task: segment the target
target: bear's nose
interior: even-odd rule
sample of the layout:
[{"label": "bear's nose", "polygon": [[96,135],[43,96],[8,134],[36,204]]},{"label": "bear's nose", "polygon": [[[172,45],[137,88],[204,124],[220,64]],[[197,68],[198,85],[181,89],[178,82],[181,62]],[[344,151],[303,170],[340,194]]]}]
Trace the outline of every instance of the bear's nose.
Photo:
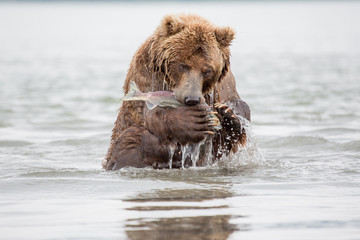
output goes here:
[{"label": "bear's nose", "polygon": [[200,97],[196,97],[190,96],[189,97],[185,97],[184,102],[186,105],[190,106],[194,106],[200,103],[201,100]]}]

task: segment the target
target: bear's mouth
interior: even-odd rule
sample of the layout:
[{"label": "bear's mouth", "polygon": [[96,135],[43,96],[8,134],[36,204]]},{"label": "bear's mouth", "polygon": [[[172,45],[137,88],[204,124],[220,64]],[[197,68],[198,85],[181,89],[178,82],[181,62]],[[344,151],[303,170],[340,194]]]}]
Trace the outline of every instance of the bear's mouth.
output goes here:
[{"label": "bear's mouth", "polygon": [[205,102],[205,99],[200,89],[184,89],[186,90],[179,88],[181,89],[174,89],[175,98],[180,102],[188,106],[193,106],[201,104]]}]

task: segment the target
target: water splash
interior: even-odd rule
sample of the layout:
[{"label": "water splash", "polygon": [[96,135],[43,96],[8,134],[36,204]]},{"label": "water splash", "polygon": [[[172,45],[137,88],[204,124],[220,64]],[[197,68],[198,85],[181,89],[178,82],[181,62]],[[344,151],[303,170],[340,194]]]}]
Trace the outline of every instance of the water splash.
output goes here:
[{"label": "water splash", "polygon": [[187,157],[190,153],[190,145],[186,144],[187,145],[181,146],[182,157],[182,161],[181,164],[183,170],[184,168],[185,161]]},{"label": "water splash", "polygon": [[207,163],[212,157],[211,150],[212,152],[212,143],[211,138],[207,139],[207,138],[202,141],[196,144],[188,144],[184,146],[181,146],[182,158],[182,167],[184,170],[185,164],[185,162],[188,157],[190,157],[192,163],[192,167],[196,167],[197,163],[200,158],[200,153],[205,154],[205,165],[207,165]]},{"label": "water splash", "polygon": [[[258,147],[258,141],[254,133],[253,134],[251,123],[247,120],[241,116],[237,116],[243,128],[246,133],[246,138],[247,138],[245,146],[239,146],[237,153],[230,153],[227,157],[224,149],[219,148],[219,155],[222,155],[221,159],[220,159],[214,163],[213,160],[213,147],[212,138],[210,137],[196,144],[188,144],[181,147],[182,157],[181,162],[181,166],[183,170],[185,167],[186,159],[190,156],[192,167],[196,167],[198,162],[201,157],[202,160],[201,165],[203,166],[219,168],[232,169],[236,169],[261,166],[265,165],[265,160],[260,151]],[[170,154],[169,167],[172,163],[172,158],[176,147],[170,147]]]},{"label": "water splash", "polygon": [[169,148],[169,168],[172,169],[172,165],[174,153],[175,153],[176,145],[170,145]]},{"label": "water splash", "polygon": [[193,168],[194,167],[196,167],[196,164],[199,159],[200,149],[200,148],[203,144],[203,142],[199,142],[201,143],[191,145],[191,150],[190,154]]},{"label": "water splash", "polygon": [[212,150],[213,148],[212,137],[209,136],[205,141],[204,145],[205,147],[204,151],[205,157],[204,156],[205,161],[205,165],[211,165],[213,161],[213,157]]},{"label": "water splash", "polygon": [[265,165],[265,160],[260,151],[258,147],[258,141],[252,129],[251,123],[247,120],[241,116],[237,116],[241,123],[246,133],[247,140],[245,146],[241,146],[236,153],[231,153],[227,156],[223,155],[223,157],[215,164],[219,167],[221,167],[229,169],[249,167],[254,167],[261,166]]}]

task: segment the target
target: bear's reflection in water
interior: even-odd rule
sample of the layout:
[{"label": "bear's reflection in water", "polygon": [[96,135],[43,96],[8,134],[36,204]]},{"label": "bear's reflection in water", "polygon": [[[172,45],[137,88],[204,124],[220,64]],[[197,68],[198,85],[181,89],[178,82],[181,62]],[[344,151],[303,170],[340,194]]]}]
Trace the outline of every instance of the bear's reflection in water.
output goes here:
[{"label": "bear's reflection in water", "polygon": [[[129,239],[216,239],[226,239],[235,231],[245,231],[251,229],[248,224],[239,225],[229,222],[233,219],[240,218],[244,216],[236,216],[229,214],[229,207],[226,203],[225,199],[233,196],[232,192],[223,188],[214,188],[212,189],[166,189],[138,195],[135,198],[124,200],[133,203],[132,207],[127,208],[130,216],[138,215],[139,211],[142,217],[128,218],[125,226],[127,235]],[[209,210],[215,215],[208,215]],[[194,210],[197,214],[192,214]],[[153,216],[162,216],[157,218]],[[159,214],[160,210],[163,213]]]}]

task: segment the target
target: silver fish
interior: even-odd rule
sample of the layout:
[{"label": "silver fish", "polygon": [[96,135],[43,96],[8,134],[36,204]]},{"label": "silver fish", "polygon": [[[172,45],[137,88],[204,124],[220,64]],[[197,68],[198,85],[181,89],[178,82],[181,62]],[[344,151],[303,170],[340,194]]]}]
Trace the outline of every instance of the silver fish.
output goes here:
[{"label": "silver fish", "polygon": [[[121,100],[124,101],[144,101],[146,104],[148,109],[152,109],[157,106],[162,107],[169,107],[176,108],[184,105],[177,100],[173,91],[159,91],[143,93],[141,92],[132,80],[130,83],[130,88],[128,92]],[[221,129],[221,125],[219,120],[214,111],[209,113],[207,117],[209,121],[209,126],[217,130]]]},{"label": "silver fish", "polygon": [[121,100],[124,101],[138,101],[136,100],[144,101],[146,104],[148,109],[152,109],[157,106],[164,107],[169,107],[176,108],[182,105],[175,97],[175,95],[173,91],[161,91],[142,93],[138,88],[135,83],[131,81],[130,84],[130,88],[128,92]]}]

